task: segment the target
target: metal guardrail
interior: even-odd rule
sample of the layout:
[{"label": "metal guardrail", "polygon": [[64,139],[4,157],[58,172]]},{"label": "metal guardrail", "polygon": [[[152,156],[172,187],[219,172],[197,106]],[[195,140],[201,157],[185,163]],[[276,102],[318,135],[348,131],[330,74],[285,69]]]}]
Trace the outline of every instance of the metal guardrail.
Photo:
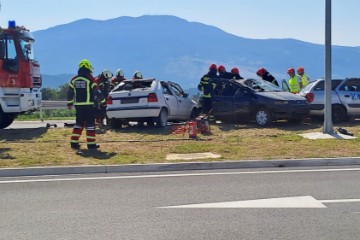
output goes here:
[{"label": "metal guardrail", "polygon": [[43,116],[43,110],[46,109],[67,109],[67,102],[65,101],[56,101],[46,100],[42,100],[42,105],[40,109],[40,120],[43,121],[44,121]]},{"label": "metal guardrail", "polygon": [[57,101],[47,100],[43,100],[42,103],[42,109],[66,109],[67,107],[67,102],[65,101]]}]

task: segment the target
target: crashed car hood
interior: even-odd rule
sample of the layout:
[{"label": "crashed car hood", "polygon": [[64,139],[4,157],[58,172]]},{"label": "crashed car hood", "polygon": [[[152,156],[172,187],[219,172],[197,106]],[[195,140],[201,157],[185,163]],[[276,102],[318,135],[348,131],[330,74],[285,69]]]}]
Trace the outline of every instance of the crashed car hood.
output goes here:
[{"label": "crashed car hood", "polygon": [[305,98],[300,96],[300,95],[295,94],[287,92],[257,92],[256,94],[261,96],[270,98],[278,100],[305,100]]}]

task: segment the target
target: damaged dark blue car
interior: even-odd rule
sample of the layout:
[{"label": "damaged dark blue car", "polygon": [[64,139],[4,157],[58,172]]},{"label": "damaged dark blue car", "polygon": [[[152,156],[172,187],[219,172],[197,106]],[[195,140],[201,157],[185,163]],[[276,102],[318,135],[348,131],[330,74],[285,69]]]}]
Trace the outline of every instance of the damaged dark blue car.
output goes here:
[{"label": "damaged dark blue car", "polygon": [[278,87],[268,82],[262,80],[254,79],[231,80],[227,79],[216,79],[216,86],[213,95],[213,103],[212,114],[216,120],[224,122],[238,123],[242,122],[255,122],[261,126],[267,126],[271,125],[273,121],[282,120],[299,123],[309,116],[309,105],[307,101],[304,97],[284,91]]}]

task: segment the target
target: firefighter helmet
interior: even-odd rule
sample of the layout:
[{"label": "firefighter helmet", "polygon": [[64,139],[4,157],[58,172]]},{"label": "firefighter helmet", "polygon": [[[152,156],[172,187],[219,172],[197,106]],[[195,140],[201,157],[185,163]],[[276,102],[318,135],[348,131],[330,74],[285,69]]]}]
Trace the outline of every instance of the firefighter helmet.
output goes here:
[{"label": "firefighter helmet", "polygon": [[224,66],[222,65],[218,66],[218,70],[217,68],[218,72],[225,72],[226,70]]},{"label": "firefighter helmet", "polygon": [[134,74],[133,79],[142,79],[143,77],[141,72],[140,71],[136,71]]},{"label": "firefighter helmet", "polygon": [[209,70],[213,70],[211,69],[216,70],[217,70],[217,68],[216,64],[212,64],[209,66]]},{"label": "firefighter helmet", "polygon": [[80,61],[79,65],[79,69],[84,67],[85,68],[91,71],[92,73],[93,69],[93,68],[89,60],[85,59],[84,59]]},{"label": "firefighter helmet", "polygon": [[124,77],[124,73],[122,69],[117,69],[116,72],[116,76],[119,77]]},{"label": "firefighter helmet", "polygon": [[288,74],[295,74],[295,72],[294,68],[289,68],[287,71]]},{"label": "firefighter helmet", "polygon": [[108,78],[106,79],[112,78],[113,75],[110,70],[106,69],[102,71],[102,75],[106,78]]},{"label": "firefighter helmet", "polygon": [[264,68],[259,68],[256,73],[258,76],[262,76],[268,71]]},{"label": "firefighter helmet", "polygon": [[239,74],[239,69],[236,67],[235,67],[231,69],[231,73],[235,74]]},{"label": "firefighter helmet", "polygon": [[304,67],[298,67],[297,70],[298,75],[299,74],[303,74],[304,72]]}]

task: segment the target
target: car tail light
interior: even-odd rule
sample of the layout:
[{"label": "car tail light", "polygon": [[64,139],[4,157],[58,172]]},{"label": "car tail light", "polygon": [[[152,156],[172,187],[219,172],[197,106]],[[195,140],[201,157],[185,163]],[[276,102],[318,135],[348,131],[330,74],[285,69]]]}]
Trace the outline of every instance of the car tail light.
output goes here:
[{"label": "car tail light", "polygon": [[148,96],[148,102],[158,102],[158,99],[156,94],[154,93],[150,93]]},{"label": "car tail light", "polygon": [[309,103],[313,102],[314,98],[314,94],[312,93],[307,93],[305,96],[305,97]]},{"label": "car tail light", "polygon": [[106,102],[107,105],[109,105],[113,104],[112,97],[110,96],[108,96]]}]

